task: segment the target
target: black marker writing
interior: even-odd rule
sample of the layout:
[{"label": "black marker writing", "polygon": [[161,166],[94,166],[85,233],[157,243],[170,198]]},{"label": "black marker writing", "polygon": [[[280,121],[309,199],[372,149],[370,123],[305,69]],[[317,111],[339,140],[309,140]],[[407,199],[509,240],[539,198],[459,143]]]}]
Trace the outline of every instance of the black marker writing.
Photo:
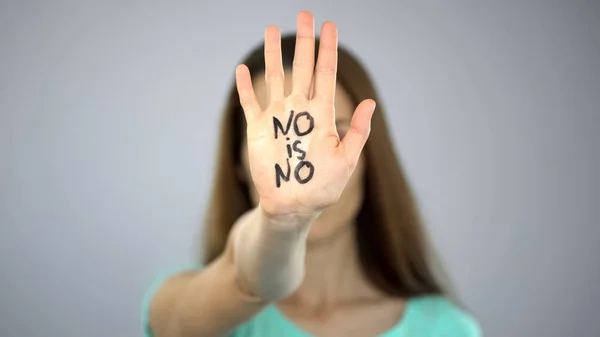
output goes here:
[{"label": "black marker writing", "polygon": [[287,172],[285,175],[279,164],[275,164],[276,180],[276,186],[279,188],[281,185],[281,179],[282,179],[286,182],[288,182],[290,178],[290,168],[289,159],[286,159],[287,165]]},{"label": "black marker writing", "polygon": [[284,136],[288,134],[292,121],[294,115],[294,111],[292,109],[286,125],[286,127],[284,130],[283,126],[279,120],[274,116],[273,118],[275,139],[279,138],[278,137],[278,129],[280,129]]},{"label": "black marker writing", "polygon": [[[295,134],[299,137],[309,134],[314,128],[314,118],[307,112],[300,112],[294,117],[295,111],[291,110],[285,129],[281,122],[277,117],[273,116],[274,129],[274,133],[275,139],[278,139],[278,130],[281,130],[281,132],[284,136],[288,134],[293,121],[294,126],[294,130]],[[307,129],[303,131],[300,130],[300,126],[298,124],[299,119],[303,117],[309,122]],[[289,136],[285,139],[289,140]]]},{"label": "black marker writing", "polygon": [[[292,157],[292,149],[297,155],[298,163],[294,171],[294,177],[299,184],[304,184],[310,181],[313,177],[315,168],[311,162],[305,160],[307,154],[306,151],[300,148],[301,140],[295,140],[292,145],[286,143],[287,157],[286,162],[287,166],[285,174],[280,164],[275,163],[275,178],[277,188],[281,187],[282,181],[288,182],[291,176],[289,159]],[[278,140],[279,132],[286,137],[286,141],[290,141],[288,134],[293,123],[293,129],[296,136],[301,137],[310,134],[314,128],[314,119],[309,112],[301,112],[295,115],[295,111],[291,110],[285,128],[277,117],[273,117],[274,133],[274,138]],[[308,123],[299,124],[299,119],[305,119]]]},{"label": "black marker writing", "polygon": [[[293,150],[298,153],[299,153],[299,156],[297,158],[302,161],[303,160],[304,160],[306,156],[306,152],[298,147],[301,143],[301,141],[297,140],[293,143]],[[289,147],[289,144],[288,145]]]},{"label": "black marker writing", "polygon": [[[312,116],[307,112],[302,112],[297,115],[296,116],[294,120],[294,130],[297,136],[303,136],[308,134],[313,130],[314,126],[314,120]],[[309,122],[309,126],[308,127],[305,131],[301,132],[298,125],[298,119],[301,117],[306,117]]]},{"label": "black marker writing", "polygon": [[[294,172],[294,176],[297,181],[301,184],[304,184],[311,180],[314,173],[314,166],[308,161],[300,161],[297,166]],[[305,178],[301,178],[300,173],[303,167],[307,167],[309,171],[306,177]]]}]

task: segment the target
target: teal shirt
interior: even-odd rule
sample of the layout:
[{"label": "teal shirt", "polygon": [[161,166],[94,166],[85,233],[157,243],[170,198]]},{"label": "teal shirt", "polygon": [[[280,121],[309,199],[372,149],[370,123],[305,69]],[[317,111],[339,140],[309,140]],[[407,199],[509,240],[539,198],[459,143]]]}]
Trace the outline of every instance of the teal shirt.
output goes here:
[{"label": "teal shirt", "polygon": [[[482,337],[479,325],[473,317],[447,299],[441,296],[425,296],[423,297],[416,297],[409,300],[403,317],[396,325],[378,337]],[[235,329],[229,337],[315,337],[297,326],[273,305],[269,305],[254,317]],[[152,337],[149,327],[149,307],[150,301],[156,291],[166,277],[157,280],[147,293],[142,306],[142,320],[146,337]]]}]

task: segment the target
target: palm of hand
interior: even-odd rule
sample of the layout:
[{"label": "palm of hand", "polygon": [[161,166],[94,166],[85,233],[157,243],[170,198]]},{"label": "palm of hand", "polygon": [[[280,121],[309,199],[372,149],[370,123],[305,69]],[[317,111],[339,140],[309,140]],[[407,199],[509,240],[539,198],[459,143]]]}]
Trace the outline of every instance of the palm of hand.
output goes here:
[{"label": "palm of hand", "polygon": [[[298,16],[298,32],[294,60],[292,93],[285,98],[283,91],[284,75],[282,66],[280,35],[277,27],[268,27],[265,34],[265,73],[270,99],[268,108],[262,111],[257,102],[248,68],[244,65],[238,66],[236,73],[237,88],[247,121],[247,140],[249,161],[252,178],[260,199],[260,204],[264,211],[272,215],[313,214],[336,202],[339,198],[355,167],[363,147],[368,137],[374,104],[373,100],[364,100],[357,108],[352,119],[350,128],[342,142],[339,138],[335,125],[334,99],[336,82],[337,56],[337,32],[334,23],[323,24],[318,60],[314,72],[314,19],[310,13],[302,12]],[[309,93],[314,73],[314,96],[309,100]]]}]

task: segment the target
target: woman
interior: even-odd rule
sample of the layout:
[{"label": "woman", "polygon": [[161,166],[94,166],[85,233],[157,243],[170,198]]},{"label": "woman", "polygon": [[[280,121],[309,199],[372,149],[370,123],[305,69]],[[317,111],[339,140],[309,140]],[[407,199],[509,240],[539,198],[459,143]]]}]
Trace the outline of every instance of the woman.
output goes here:
[{"label": "woman", "polygon": [[147,334],[155,337],[220,336],[252,337],[307,336],[480,336],[479,328],[474,319],[448,299],[431,265],[424,232],[409,189],[393,150],[380,106],[375,112],[375,92],[364,70],[350,54],[337,46],[337,30],[333,23],[324,23],[319,41],[315,40],[313,15],[307,12],[299,12],[296,37],[281,38],[278,27],[266,28],[264,47],[257,48],[236,71],[237,90],[233,90],[224,118],[216,181],[209,210],[205,268],[176,274],[151,291],[145,315]]}]

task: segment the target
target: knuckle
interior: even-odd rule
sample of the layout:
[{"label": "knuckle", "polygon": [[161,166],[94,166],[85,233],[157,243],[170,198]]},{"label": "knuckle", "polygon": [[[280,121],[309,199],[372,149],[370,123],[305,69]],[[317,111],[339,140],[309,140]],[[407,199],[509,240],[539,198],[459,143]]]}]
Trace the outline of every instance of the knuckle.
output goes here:
[{"label": "knuckle", "polygon": [[370,132],[370,128],[364,128],[350,127],[348,131],[348,133],[352,133],[364,137],[368,136]]},{"label": "knuckle", "polygon": [[296,38],[297,42],[297,44],[301,44],[303,42],[312,42],[314,41],[314,37],[310,34],[297,34]]},{"label": "knuckle", "polygon": [[307,99],[302,92],[296,90],[291,92],[289,96],[288,94],[287,101],[289,102],[290,106],[298,107],[302,107],[307,105]]},{"label": "knuckle", "polygon": [[314,62],[310,60],[306,59],[295,59],[293,63],[293,67],[299,68],[302,69],[308,69],[312,70],[314,67]]},{"label": "knuckle", "polygon": [[317,68],[317,70],[318,74],[330,76],[335,75],[337,71],[337,68],[334,66],[321,66]]}]

